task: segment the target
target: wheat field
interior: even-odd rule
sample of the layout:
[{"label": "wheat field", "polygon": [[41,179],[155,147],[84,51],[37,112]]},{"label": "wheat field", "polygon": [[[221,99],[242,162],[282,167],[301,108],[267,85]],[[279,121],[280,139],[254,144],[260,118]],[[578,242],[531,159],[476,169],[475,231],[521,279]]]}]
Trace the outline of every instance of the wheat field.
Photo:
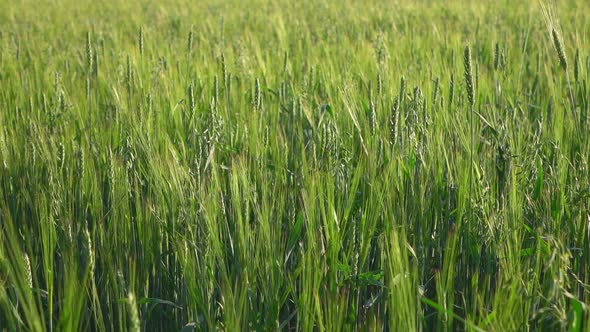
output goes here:
[{"label": "wheat field", "polygon": [[590,4],[586,0],[542,1],[376,0],[257,0],[163,1],[13,0],[0,3],[0,331],[590,331],[590,140],[589,136]]}]

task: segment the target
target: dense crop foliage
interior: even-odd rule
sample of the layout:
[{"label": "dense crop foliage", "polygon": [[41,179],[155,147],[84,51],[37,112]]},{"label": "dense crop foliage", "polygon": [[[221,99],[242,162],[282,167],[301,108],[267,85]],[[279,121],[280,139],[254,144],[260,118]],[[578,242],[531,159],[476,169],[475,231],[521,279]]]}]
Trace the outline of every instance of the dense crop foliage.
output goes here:
[{"label": "dense crop foliage", "polygon": [[590,5],[584,0],[561,1],[554,8],[534,1],[236,1],[160,1],[17,0],[0,2],[0,330],[60,331],[81,330],[289,330],[316,331],[581,330],[590,328],[590,139],[588,75],[590,68]]}]

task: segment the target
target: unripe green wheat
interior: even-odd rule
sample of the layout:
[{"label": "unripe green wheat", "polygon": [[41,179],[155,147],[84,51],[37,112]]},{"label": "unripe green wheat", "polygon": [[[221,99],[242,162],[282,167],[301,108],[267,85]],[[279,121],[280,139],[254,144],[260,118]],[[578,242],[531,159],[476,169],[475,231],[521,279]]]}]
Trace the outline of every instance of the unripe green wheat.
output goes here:
[{"label": "unripe green wheat", "polygon": [[90,98],[91,92],[91,87],[90,76],[87,76],[86,79],[86,97],[89,101]]},{"label": "unripe green wheat", "polygon": [[397,141],[398,135],[398,130],[397,130],[399,118],[399,108],[400,110],[399,103],[399,99],[395,100],[391,110],[390,123],[390,142],[393,146]]},{"label": "unripe green wheat", "polygon": [[499,44],[497,41],[495,45],[494,56],[494,70],[498,70],[500,62],[500,49]]},{"label": "unripe green wheat", "polygon": [[262,103],[261,90],[260,82],[259,78],[256,78],[255,85],[254,105],[256,110],[260,110],[261,108]]},{"label": "unripe green wheat", "polygon": [[27,279],[27,283],[29,287],[29,288],[33,288],[33,282],[31,265],[29,257],[25,252],[23,255],[23,259],[26,275]]},{"label": "unripe green wheat", "polygon": [[564,46],[560,35],[556,29],[554,28],[553,27],[551,31],[553,44],[558,56],[560,64],[563,69],[567,71],[568,67],[568,63]]},{"label": "unripe green wheat", "polygon": [[86,240],[85,247],[87,261],[89,272],[92,279],[94,277],[95,261],[95,257],[93,249],[91,234],[87,228],[84,230],[85,240]]},{"label": "unripe green wheat", "polygon": [[146,99],[147,107],[148,111],[151,112],[153,108],[153,97],[151,92],[148,92]]},{"label": "unripe green wheat", "polygon": [[194,35],[193,28],[191,25],[191,29],[189,32],[187,44],[187,54],[189,55],[192,53],[194,40]]},{"label": "unripe green wheat", "polygon": [[140,27],[138,38],[139,50],[141,56],[143,56],[144,52],[144,32],[143,27],[144,26]]},{"label": "unripe green wheat", "polygon": [[224,53],[221,53],[220,61],[222,77],[222,83],[224,87],[226,86],[227,76],[227,70],[225,57]]},{"label": "unripe green wheat", "polygon": [[85,157],[84,150],[81,144],[80,144],[78,148],[76,174],[78,178],[78,179],[82,179],[84,177],[85,169]]},{"label": "unripe green wheat", "polygon": [[369,111],[369,117],[370,123],[369,121],[371,133],[373,135],[377,134],[376,133],[378,124],[377,119],[375,103],[373,100],[370,100]]},{"label": "unripe green wheat", "polygon": [[377,122],[375,104],[374,100],[372,84],[370,82],[369,85],[369,123],[371,134],[371,135],[375,135],[377,128]]},{"label": "unripe green wheat", "polygon": [[64,168],[65,160],[65,149],[64,144],[60,142],[58,146],[57,157],[57,161],[58,169],[62,170]]},{"label": "unripe green wheat", "polygon": [[93,53],[93,59],[92,63],[93,65],[92,72],[94,77],[96,78],[98,75],[99,65],[98,52],[95,50]]},{"label": "unripe green wheat", "polygon": [[88,31],[86,35],[86,51],[87,69],[89,73],[92,70],[93,66],[93,52],[91,42],[91,38],[90,31]]},{"label": "unripe green wheat", "polygon": [[[191,113],[194,112],[195,108],[196,108],[195,101],[193,84],[192,83],[189,85],[188,92],[189,106],[189,110]],[[150,96],[151,98],[151,93]]]},{"label": "unripe green wheat", "polygon": [[466,88],[468,99],[470,106],[473,106],[475,103],[475,89],[472,72],[471,53],[470,47],[466,45],[464,52],[464,72]]}]

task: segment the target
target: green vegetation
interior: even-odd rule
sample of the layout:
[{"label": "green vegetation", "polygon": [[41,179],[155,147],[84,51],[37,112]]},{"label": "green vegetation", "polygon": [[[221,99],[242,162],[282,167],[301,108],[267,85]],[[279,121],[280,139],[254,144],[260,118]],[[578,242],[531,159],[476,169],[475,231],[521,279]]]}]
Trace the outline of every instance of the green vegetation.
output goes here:
[{"label": "green vegetation", "polygon": [[469,331],[590,330],[590,140],[589,133],[590,5],[586,0],[566,0],[552,7],[533,1],[408,1],[166,0],[160,1],[17,0],[0,2],[0,330],[50,331],[189,330],[414,331]]}]

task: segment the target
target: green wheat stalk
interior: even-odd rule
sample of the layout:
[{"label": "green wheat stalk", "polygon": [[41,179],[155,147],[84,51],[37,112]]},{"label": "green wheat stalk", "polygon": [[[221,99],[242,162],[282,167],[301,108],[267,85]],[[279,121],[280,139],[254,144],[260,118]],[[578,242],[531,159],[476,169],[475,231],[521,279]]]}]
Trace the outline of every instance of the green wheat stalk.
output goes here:
[{"label": "green wheat stalk", "polygon": [[471,205],[473,185],[473,161],[474,145],[473,122],[473,117],[475,101],[475,89],[473,79],[472,69],[471,52],[469,45],[464,48],[464,77],[466,86],[466,90],[470,108],[469,115],[470,139],[470,160],[469,187],[469,211],[470,219],[473,218]]}]

